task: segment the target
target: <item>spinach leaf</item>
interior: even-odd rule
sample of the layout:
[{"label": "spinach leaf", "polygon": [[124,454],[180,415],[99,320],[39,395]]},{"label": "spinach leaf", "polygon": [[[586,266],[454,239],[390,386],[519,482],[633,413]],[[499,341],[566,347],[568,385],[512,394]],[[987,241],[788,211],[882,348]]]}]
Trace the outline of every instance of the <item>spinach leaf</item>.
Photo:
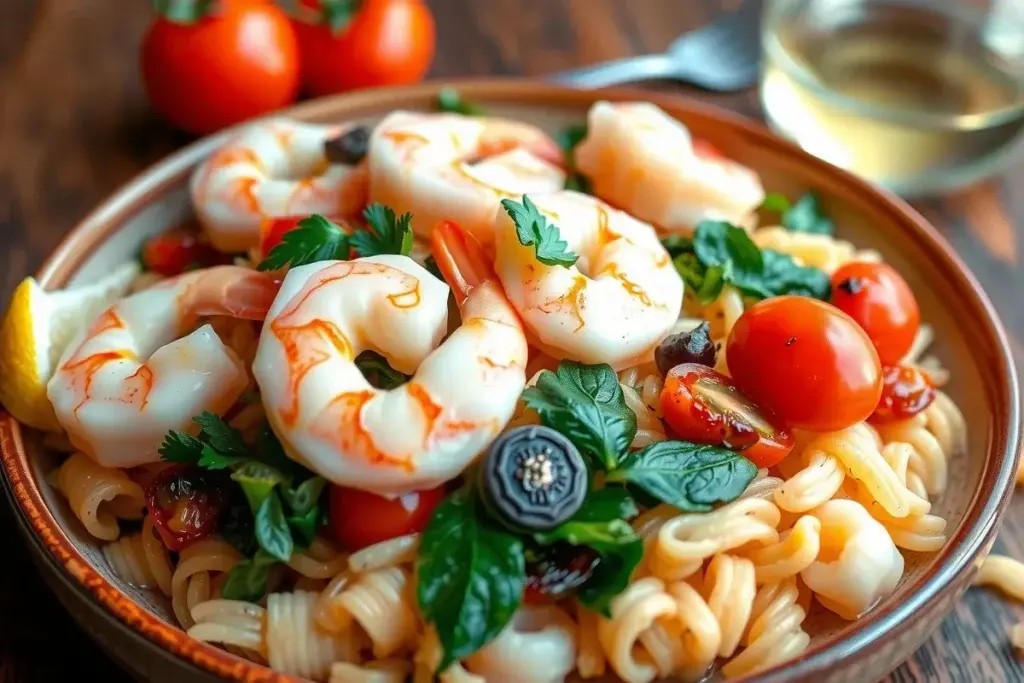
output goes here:
[{"label": "spinach leaf", "polygon": [[562,360],[555,372],[545,371],[540,375],[535,386],[527,388],[521,396],[529,407],[537,412],[543,424],[560,432],[607,471],[613,471],[632,442],[637,430],[636,415],[627,407],[616,373],[606,364],[590,365]]},{"label": "spinach leaf", "polygon": [[417,565],[417,596],[423,619],[435,625],[444,653],[438,671],[443,671],[452,663],[475,652],[496,637],[507,624],[520,604],[525,583],[525,559],[522,541],[488,521],[474,492],[464,489],[451,495],[437,507],[423,532]]},{"label": "spinach leaf", "polygon": [[783,214],[782,223],[784,227],[794,232],[830,235],[834,233],[834,223],[824,212],[820,203],[820,199],[816,193],[812,191],[804,195]]},{"label": "spinach leaf", "polygon": [[524,195],[522,203],[509,199],[501,199],[501,204],[515,225],[519,242],[525,246],[533,246],[537,260],[545,265],[569,267],[577,262],[578,257],[561,238],[559,229],[553,224],[548,223],[547,219],[537,208],[528,196]]},{"label": "spinach leaf", "polygon": [[286,562],[290,559],[294,545],[291,533],[279,497],[274,493],[265,498],[255,514],[255,535],[262,550],[281,562]]},{"label": "spinach leaf", "polygon": [[276,563],[276,559],[260,549],[252,558],[240,561],[229,571],[221,588],[221,597],[225,599],[252,602],[258,602],[267,592],[270,568]]},{"label": "spinach leaf", "polygon": [[696,512],[710,511],[714,503],[733,501],[742,493],[757,473],[757,466],[737,452],[716,446],[669,440],[655,443],[628,454],[618,469],[608,475],[607,481],[631,483],[663,502],[685,511]]}]

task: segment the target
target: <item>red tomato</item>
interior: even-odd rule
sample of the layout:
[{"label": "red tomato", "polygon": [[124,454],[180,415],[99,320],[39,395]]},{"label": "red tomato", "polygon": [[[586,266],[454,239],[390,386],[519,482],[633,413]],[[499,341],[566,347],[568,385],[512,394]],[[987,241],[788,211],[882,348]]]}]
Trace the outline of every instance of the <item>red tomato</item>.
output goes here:
[{"label": "red tomato", "polygon": [[200,235],[195,232],[181,228],[176,228],[150,238],[145,244],[142,253],[142,260],[145,267],[155,272],[168,277],[179,275],[192,267],[203,267],[226,262],[226,258],[201,239]]},{"label": "red tomato", "polygon": [[146,90],[155,110],[171,124],[196,134],[204,134],[283,107],[296,100],[299,82],[298,48],[293,28],[286,13],[269,0],[219,0],[207,14],[193,17],[190,23],[173,21],[161,15],[148,29],[141,46],[141,69]]},{"label": "red tomato", "polygon": [[145,488],[146,506],[154,525],[169,550],[178,551],[213,534],[218,529],[218,522],[228,499],[225,477],[220,473],[199,469],[191,465],[183,464],[166,468],[153,478]]},{"label": "red tomato", "polygon": [[726,350],[728,367],[735,385],[756,403],[793,428],[820,431],[838,430],[862,421],[872,414],[882,393],[881,366],[877,354],[866,333],[852,318],[833,306],[811,298],[796,296],[782,296],[755,303],[737,320],[728,338]]},{"label": "red tomato", "polygon": [[353,551],[400,536],[422,531],[427,524],[435,508],[445,497],[444,486],[404,495],[392,500],[361,490],[332,485],[330,493],[330,505],[329,526],[336,540],[348,549]]},{"label": "red tomato", "polygon": [[330,20],[332,10],[322,10],[320,0],[301,0],[304,7],[322,14],[326,20],[318,23],[294,22],[299,40],[303,85],[310,94],[320,95],[367,87],[418,83],[426,75],[435,52],[435,24],[430,10],[423,0],[364,0],[350,21],[340,26]]},{"label": "red tomato", "polygon": [[262,257],[266,258],[272,250],[282,242],[284,234],[297,227],[298,222],[304,219],[304,215],[295,217],[288,217],[273,219],[265,228],[261,228],[260,251]]},{"label": "red tomato", "polygon": [[709,367],[698,364],[683,364],[673,367],[666,377],[660,400],[665,420],[678,437],[697,443],[720,445],[739,451],[759,467],[770,467],[783,460],[793,447],[793,437],[786,431],[778,428],[751,402],[738,391],[730,379]]},{"label": "red tomato", "polygon": [[919,327],[920,317],[918,305],[910,287],[894,268],[882,263],[852,262],[838,269],[832,276],[832,304],[849,315],[862,326],[874,344],[882,364],[894,364],[899,362],[910,349]]},{"label": "red tomato", "polygon": [[883,383],[882,396],[871,418],[872,422],[887,422],[910,418],[927,408],[935,398],[936,392],[933,382],[926,372],[911,366],[896,365],[883,367]]}]

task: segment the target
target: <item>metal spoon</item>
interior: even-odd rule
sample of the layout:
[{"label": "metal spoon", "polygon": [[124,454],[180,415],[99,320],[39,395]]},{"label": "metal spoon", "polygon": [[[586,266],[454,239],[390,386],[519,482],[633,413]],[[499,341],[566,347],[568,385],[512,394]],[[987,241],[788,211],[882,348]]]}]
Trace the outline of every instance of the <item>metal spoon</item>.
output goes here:
[{"label": "metal spoon", "polygon": [[685,82],[712,91],[727,92],[745,89],[754,83],[758,76],[761,56],[760,23],[763,0],[746,0],[738,9],[721,17],[709,25],[682,35],[673,42],[665,53],[626,58],[551,75],[553,81],[581,88],[598,88],[627,82],[647,80],[675,80]]}]

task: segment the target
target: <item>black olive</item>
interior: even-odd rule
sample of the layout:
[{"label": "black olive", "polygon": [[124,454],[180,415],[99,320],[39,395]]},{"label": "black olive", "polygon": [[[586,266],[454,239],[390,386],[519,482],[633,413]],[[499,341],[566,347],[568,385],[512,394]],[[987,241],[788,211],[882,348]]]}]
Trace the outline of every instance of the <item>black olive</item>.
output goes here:
[{"label": "black olive", "polygon": [[526,593],[528,602],[531,593],[535,593],[555,599],[563,598],[585,583],[593,574],[600,561],[598,554],[590,548],[563,543],[556,544],[531,550],[527,557],[526,568]]},{"label": "black olive", "polygon": [[481,468],[481,477],[485,503],[511,528],[535,531],[551,529],[566,521],[581,507],[588,490],[588,473],[586,465],[577,448],[562,434],[546,426],[530,425],[512,429],[499,436],[491,446]]},{"label": "black olive", "polygon": [[337,137],[327,140],[324,144],[324,153],[328,161],[333,164],[339,164],[354,165],[359,163],[367,154],[370,131],[366,126],[358,126]]},{"label": "black olive", "polygon": [[655,361],[660,373],[664,376],[675,366],[687,363],[694,363],[710,367],[714,367],[716,363],[716,348],[710,337],[710,324],[706,320],[689,332],[671,335],[664,339],[655,350]]}]

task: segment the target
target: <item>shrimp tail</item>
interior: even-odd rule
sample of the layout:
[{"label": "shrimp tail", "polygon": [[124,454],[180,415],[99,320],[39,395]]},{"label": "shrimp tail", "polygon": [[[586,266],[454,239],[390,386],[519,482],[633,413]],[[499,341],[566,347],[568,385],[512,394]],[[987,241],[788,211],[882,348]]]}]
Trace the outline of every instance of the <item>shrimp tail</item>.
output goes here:
[{"label": "shrimp tail", "polygon": [[184,296],[186,307],[198,316],[225,315],[241,319],[261,321],[265,319],[280,287],[280,283],[270,274],[235,266],[222,266],[209,269],[189,286]]},{"label": "shrimp tail", "polygon": [[438,267],[446,281],[456,294],[457,303],[461,306],[475,288],[485,283],[496,281],[497,277],[482,246],[476,238],[451,221],[444,221],[435,228],[431,236],[431,245]]}]

